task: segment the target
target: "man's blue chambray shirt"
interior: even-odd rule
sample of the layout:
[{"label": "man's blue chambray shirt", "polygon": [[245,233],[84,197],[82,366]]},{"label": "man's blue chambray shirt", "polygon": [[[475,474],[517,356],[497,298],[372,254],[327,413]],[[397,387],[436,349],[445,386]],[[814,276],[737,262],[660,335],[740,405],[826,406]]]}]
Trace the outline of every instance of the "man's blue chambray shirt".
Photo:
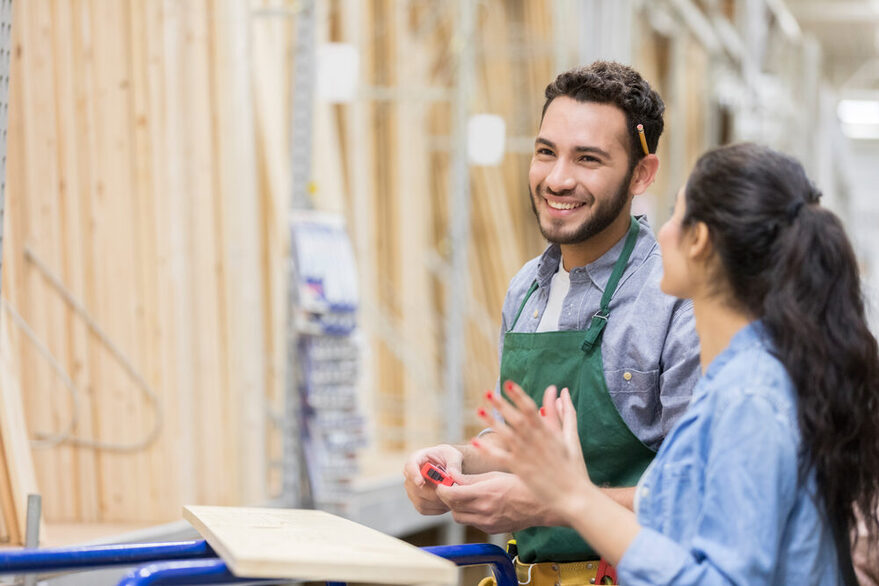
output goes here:
[{"label": "man's blue chambray shirt", "polygon": [[[645,219],[639,218],[640,228],[635,247],[610,305],[610,317],[603,333],[602,352],[605,376],[610,397],[628,427],[645,445],[656,450],[676,420],[685,410],[700,374],[698,338],[694,329],[692,303],[666,295],[659,288],[662,272],[662,261],[658,245]],[[536,279],[539,287],[526,304],[513,331],[518,332],[534,332],[547,305],[550,283],[559,266],[561,254],[558,245],[550,245],[542,255],[528,262],[511,281],[503,307],[500,349],[502,353],[504,339],[529,288]],[[623,239],[593,263],[570,270],[570,289],[563,303],[559,320],[559,330],[585,330],[599,307],[604,288],[624,245]]]},{"label": "man's blue chambray shirt", "polygon": [[770,352],[771,346],[760,323],[755,321],[737,333],[727,348],[713,360],[694,393],[690,408],[673,429],[640,482],[636,494],[636,511],[642,528],[617,567],[619,582],[628,586],[667,584],[780,584],[840,584],[832,533],[815,503],[814,473],[803,483],[798,482],[800,437],[797,419],[795,389],[782,364]]}]

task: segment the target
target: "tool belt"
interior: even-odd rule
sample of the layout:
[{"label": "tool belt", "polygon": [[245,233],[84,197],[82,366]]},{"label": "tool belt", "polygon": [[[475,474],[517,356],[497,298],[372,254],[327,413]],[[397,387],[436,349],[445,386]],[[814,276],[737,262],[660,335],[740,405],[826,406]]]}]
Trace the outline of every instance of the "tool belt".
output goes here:
[{"label": "tool belt", "polygon": [[595,584],[617,584],[615,569],[604,560],[594,560],[575,562],[544,562],[532,564],[525,564],[520,562],[517,558],[513,559],[518,580],[521,585],[538,586],[579,586]]},{"label": "tool belt", "polygon": [[[546,562],[531,564],[520,563],[517,556],[513,561],[519,584],[523,586],[588,586],[594,584],[617,584],[615,568],[603,560],[594,560],[578,562]],[[496,586],[494,579],[490,577],[480,581],[479,586]]]},{"label": "tool belt", "polygon": [[[617,580],[615,568],[603,559],[574,562],[544,562],[532,564],[526,564],[519,561],[516,540],[512,539],[507,542],[507,552],[513,561],[519,584],[523,586],[580,586],[596,584],[609,585],[617,585]],[[496,586],[495,578],[489,577],[481,580],[477,586]]]}]

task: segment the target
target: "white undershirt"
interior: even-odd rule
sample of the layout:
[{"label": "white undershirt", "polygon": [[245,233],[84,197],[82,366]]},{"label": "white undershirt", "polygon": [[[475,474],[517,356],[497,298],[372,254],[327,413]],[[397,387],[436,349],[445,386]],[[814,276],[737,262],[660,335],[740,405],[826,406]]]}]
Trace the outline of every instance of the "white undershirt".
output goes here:
[{"label": "white undershirt", "polygon": [[569,272],[564,269],[563,258],[559,263],[559,269],[552,278],[550,285],[549,297],[547,305],[535,332],[558,331],[559,320],[564,300],[568,293],[570,288],[570,279]]}]

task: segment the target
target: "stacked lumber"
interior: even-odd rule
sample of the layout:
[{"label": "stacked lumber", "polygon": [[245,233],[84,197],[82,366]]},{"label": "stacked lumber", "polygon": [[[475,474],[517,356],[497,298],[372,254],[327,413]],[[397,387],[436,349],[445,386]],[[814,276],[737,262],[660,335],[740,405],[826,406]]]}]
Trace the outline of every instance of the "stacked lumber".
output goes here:
[{"label": "stacked lumber", "polygon": [[[30,437],[35,440],[32,455],[47,520],[54,521],[164,521],[177,519],[183,502],[234,504],[265,502],[267,489],[266,403],[279,383],[276,307],[280,300],[272,271],[285,252],[270,218],[282,217],[287,205],[276,202],[285,189],[277,161],[256,161],[279,141],[270,136],[277,121],[257,123],[255,98],[272,89],[253,84],[249,5],[205,0],[189,2],[15,2],[6,219],[10,228],[4,247],[3,295],[73,382],[77,401],[35,343],[17,330],[3,354],[18,374]],[[283,83],[289,34],[280,39],[263,38],[254,50],[278,52],[277,68],[262,74]],[[260,135],[264,150],[253,148]]]},{"label": "stacked lumber", "polygon": [[[8,343],[0,341],[0,406],[20,402],[18,426],[0,420],[2,538],[21,530],[20,495],[38,487],[48,521],[157,522],[177,519],[182,504],[253,505],[278,496],[282,439],[275,415],[283,413],[290,174],[290,76],[299,3],[284,0],[113,2],[15,2],[2,292],[9,304],[27,323],[45,352],[1,311]],[[344,215],[357,258],[362,342],[360,398],[370,422],[371,452],[401,452],[444,441],[445,300],[458,284],[450,281],[450,172],[456,63],[462,43],[475,43],[476,79],[469,105],[470,112],[500,114],[506,122],[509,145],[529,144],[537,130],[544,88],[554,75],[553,0],[488,0],[478,3],[475,39],[459,38],[457,2],[404,0],[331,0],[320,3],[316,39],[354,44],[360,55],[360,94],[351,104],[315,103],[313,157],[314,207]],[[471,168],[470,238],[463,368],[467,434],[480,428],[473,412],[483,390],[495,386],[500,312],[508,282],[525,261],[543,250],[528,198],[529,149],[516,146],[497,167]],[[641,55],[649,80],[664,84],[663,40],[646,35]],[[696,55],[692,67],[708,67],[705,55]],[[688,103],[693,119],[709,114]]]},{"label": "stacked lumber", "polygon": [[[361,55],[361,96],[352,103],[336,107],[343,166],[334,173],[327,169],[316,175],[318,207],[342,198],[359,261],[364,328],[368,335],[364,402],[373,407],[375,450],[409,450],[443,439],[444,300],[456,283],[449,283],[449,179],[452,112],[456,75],[457,46],[465,42],[477,43],[477,83],[470,106],[473,112],[499,113],[522,135],[535,131],[543,87],[551,75],[551,58],[535,60],[520,48],[523,30],[534,36],[525,40],[539,46],[550,37],[548,15],[526,24],[526,20],[549,10],[549,2],[492,2],[479,12],[478,38],[467,40],[457,37],[458,4],[377,0],[335,4],[327,41],[354,43]],[[464,419],[473,429],[478,423],[469,414],[483,389],[493,387],[497,376],[497,341],[501,303],[510,278],[525,260],[542,248],[532,222],[526,181],[529,156],[509,155],[500,167],[473,170],[471,181],[471,251],[466,330],[460,338],[466,343],[465,386],[468,405]],[[343,194],[332,193],[324,178],[343,176]],[[514,97],[510,87],[523,88]]]},{"label": "stacked lumber", "polygon": [[25,540],[27,495],[38,491],[27,433],[18,374],[16,366],[11,359],[12,336],[10,333],[9,320],[0,319],[0,391],[0,455],[0,537],[0,543],[23,544]]}]

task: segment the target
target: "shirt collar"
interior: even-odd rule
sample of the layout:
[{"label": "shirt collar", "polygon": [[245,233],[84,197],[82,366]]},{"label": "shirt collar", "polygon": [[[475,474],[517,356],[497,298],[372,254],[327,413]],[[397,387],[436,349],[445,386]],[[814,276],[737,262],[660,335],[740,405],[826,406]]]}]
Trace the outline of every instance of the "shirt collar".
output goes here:
[{"label": "shirt collar", "polygon": [[[610,277],[614,266],[624,247],[626,236],[624,236],[606,252],[592,263],[581,267],[574,267],[570,272],[570,278],[571,282],[591,280],[602,293]],[[558,270],[561,257],[561,251],[558,244],[550,244],[539,259],[536,279],[539,287],[548,287],[552,278]],[[655,241],[645,215],[637,218],[639,225],[639,231],[635,246],[630,257],[629,265],[640,265],[647,257],[656,245]]]}]

